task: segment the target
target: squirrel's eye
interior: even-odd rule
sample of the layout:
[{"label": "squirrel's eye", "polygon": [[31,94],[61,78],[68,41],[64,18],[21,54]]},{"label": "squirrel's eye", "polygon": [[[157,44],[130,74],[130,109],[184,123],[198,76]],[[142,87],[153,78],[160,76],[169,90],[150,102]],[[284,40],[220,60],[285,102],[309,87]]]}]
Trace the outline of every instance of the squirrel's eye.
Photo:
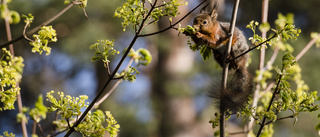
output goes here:
[{"label": "squirrel's eye", "polygon": [[204,25],[206,25],[207,24],[207,20],[205,20],[201,23]]}]

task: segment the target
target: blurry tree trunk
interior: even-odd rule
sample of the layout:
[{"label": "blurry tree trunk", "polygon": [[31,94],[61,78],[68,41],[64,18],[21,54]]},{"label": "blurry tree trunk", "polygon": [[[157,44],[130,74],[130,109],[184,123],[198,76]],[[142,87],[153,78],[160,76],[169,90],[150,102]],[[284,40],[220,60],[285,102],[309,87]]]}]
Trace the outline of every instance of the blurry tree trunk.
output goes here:
[{"label": "blurry tree trunk", "polygon": [[[156,61],[157,61],[154,67],[153,72],[150,73],[152,78],[152,92],[151,94],[153,102],[153,106],[155,117],[158,121],[158,130],[156,135],[160,137],[165,137],[178,136],[182,133],[184,134],[191,135],[190,131],[190,127],[195,124],[195,112],[194,103],[192,97],[188,95],[183,95],[178,97],[176,95],[172,95],[172,92],[181,92],[187,94],[187,91],[173,91],[177,89],[172,89],[172,85],[178,84],[178,89],[185,89],[185,87],[181,87],[179,86],[189,85],[186,76],[182,75],[189,72],[193,65],[194,58],[192,52],[187,45],[187,40],[185,36],[178,36],[178,31],[174,30],[170,30],[157,36],[157,41],[156,46],[158,55]],[[169,20],[164,19],[159,25],[160,30],[168,26],[169,26]],[[187,6],[181,6],[179,9],[181,15],[185,15],[188,11]],[[180,25],[185,26],[190,22],[189,17]],[[178,20],[181,17],[177,17]]]}]

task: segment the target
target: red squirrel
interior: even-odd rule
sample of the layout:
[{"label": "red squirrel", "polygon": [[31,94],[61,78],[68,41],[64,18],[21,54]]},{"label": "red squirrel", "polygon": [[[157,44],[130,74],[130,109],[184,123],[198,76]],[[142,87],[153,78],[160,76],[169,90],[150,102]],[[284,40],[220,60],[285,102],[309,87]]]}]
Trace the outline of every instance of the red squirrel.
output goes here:
[{"label": "red squirrel", "polygon": [[[227,47],[227,43],[229,39],[229,33],[230,23],[217,21],[217,8],[216,3],[211,12],[204,12],[205,7],[201,9],[199,14],[195,17],[193,23],[193,27],[195,30],[192,34],[188,34],[192,39],[196,45],[203,45],[207,46],[211,48],[214,55],[214,58],[221,67],[223,67],[224,58],[225,50]],[[228,82],[226,91],[221,92],[222,88],[221,87],[215,88],[210,91],[210,96],[217,100],[215,102],[221,102],[220,106],[223,105],[223,108],[228,109],[232,111],[237,111],[242,108],[247,101],[249,97],[252,93],[253,88],[252,83],[252,78],[249,73],[246,67],[246,64],[250,54],[246,54],[230,62],[229,66],[229,70],[233,70],[233,77]],[[235,28],[233,34],[232,45],[230,54],[227,58],[230,60],[246,51],[249,47],[247,43],[246,38],[241,31],[237,28]]]}]

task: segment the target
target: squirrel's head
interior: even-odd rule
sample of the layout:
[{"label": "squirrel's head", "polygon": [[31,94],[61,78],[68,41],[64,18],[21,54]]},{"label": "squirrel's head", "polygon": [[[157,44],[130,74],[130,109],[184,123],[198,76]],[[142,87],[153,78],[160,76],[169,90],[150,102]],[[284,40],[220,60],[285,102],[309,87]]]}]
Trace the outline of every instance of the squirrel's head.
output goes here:
[{"label": "squirrel's head", "polygon": [[210,12],[206,12],[205,9],[208,5],[207,5],[200,10],[200,14],[198,14],[195,18],[193,22],[193,27],[198,31],[202,33],[208,33],[212,32],[212,29],[214,29],[217,23],[217,8],[216,3]]}]

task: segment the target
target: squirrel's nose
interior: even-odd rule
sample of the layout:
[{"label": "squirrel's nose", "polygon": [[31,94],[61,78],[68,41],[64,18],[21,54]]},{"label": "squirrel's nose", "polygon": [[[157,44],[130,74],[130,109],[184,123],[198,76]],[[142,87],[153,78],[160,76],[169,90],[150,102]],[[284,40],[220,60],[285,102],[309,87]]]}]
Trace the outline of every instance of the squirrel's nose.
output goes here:
[{"label": "squirrel's nose", "polygon": [[195,25],[191,26],[197,31],[199,31],[199,27]]}]

